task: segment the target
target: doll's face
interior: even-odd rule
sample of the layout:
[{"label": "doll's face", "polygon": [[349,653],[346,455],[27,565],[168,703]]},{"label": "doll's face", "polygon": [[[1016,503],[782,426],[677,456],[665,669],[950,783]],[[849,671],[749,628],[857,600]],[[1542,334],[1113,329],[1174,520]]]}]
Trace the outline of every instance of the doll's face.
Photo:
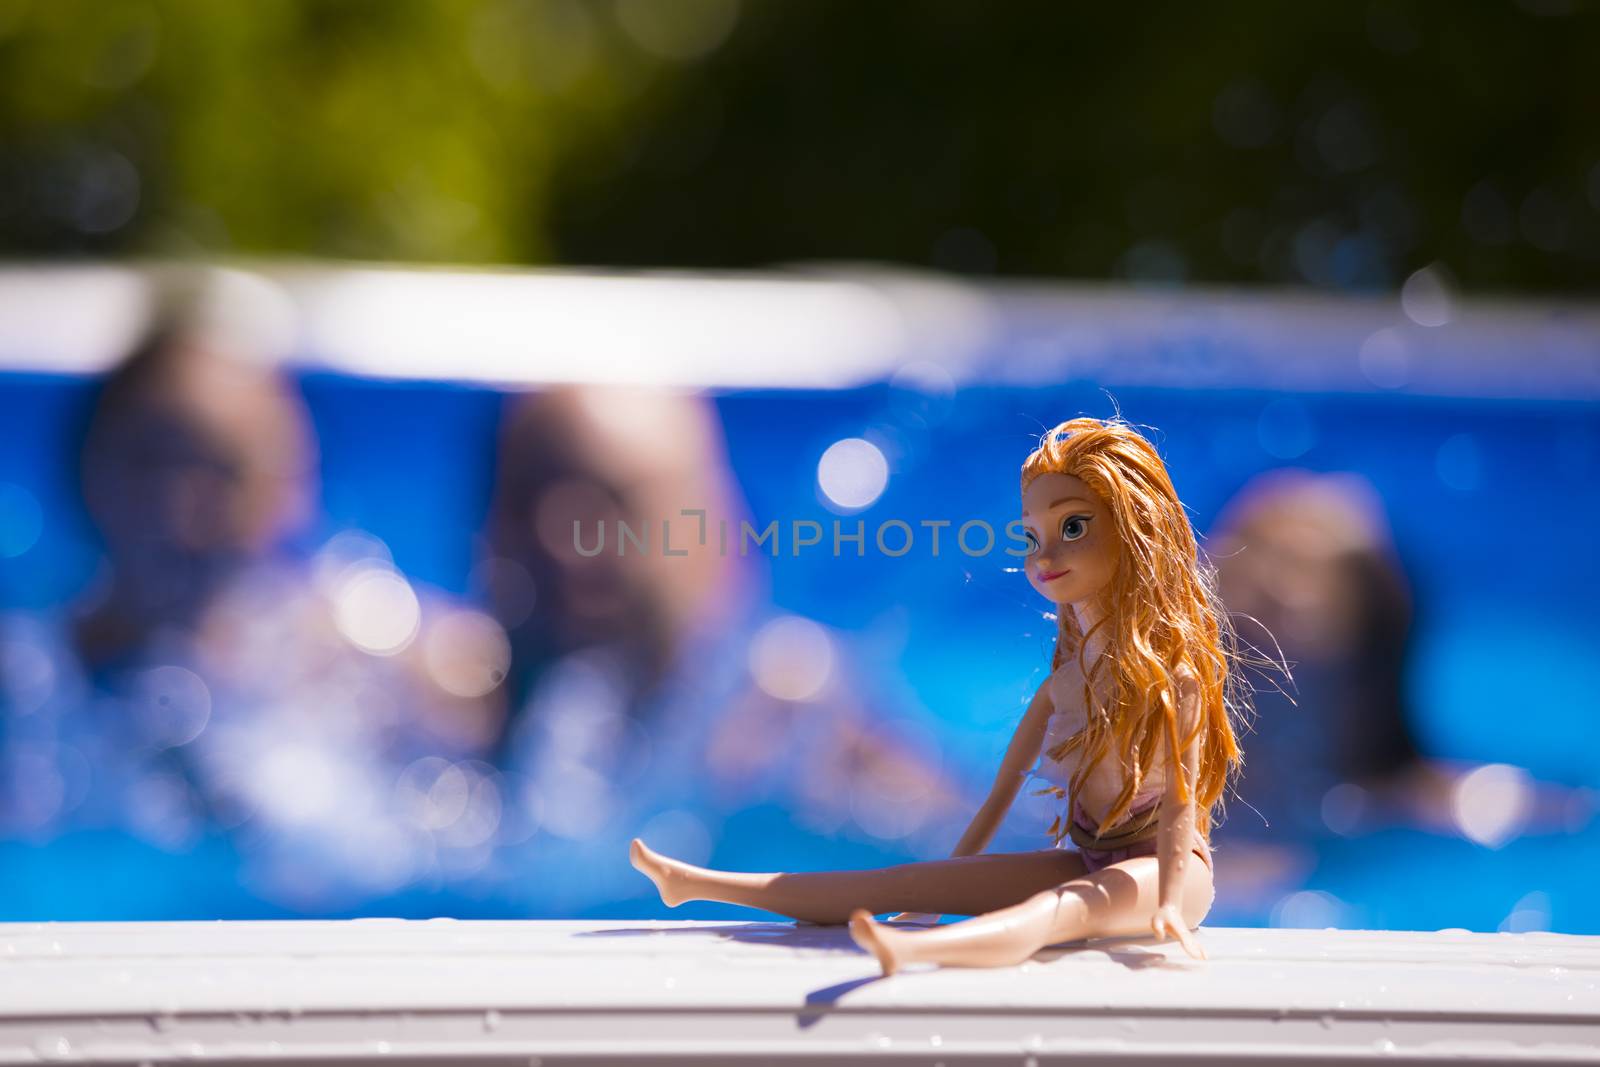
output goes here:
[{"label": "doll's face", "polygon": [[1121,548],[1108,508],[1079,477],[1064,474],[1046,473],[1031,481],[1022,495],[1023,521],[1032,549],[1024,564],[1030,583],[1042,595],[1060,606],[1090,601],[1107,588],[1115,573]]}]

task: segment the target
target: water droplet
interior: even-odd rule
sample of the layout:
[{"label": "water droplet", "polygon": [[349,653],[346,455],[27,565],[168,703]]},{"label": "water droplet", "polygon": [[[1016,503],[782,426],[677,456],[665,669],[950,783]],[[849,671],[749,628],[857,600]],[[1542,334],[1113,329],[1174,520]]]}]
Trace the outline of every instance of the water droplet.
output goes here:
[{"label": "water droplet", "polygon": [[35,1054],[42,1059],[64,1059],[70,1057],[73,1051],[71,1044],[67,1037],[60,1035],[41,1037],[35,1041],[33,1047]]},{"label": "water droplet", "polygon": [[491,1009],[484,1012],[483,1020],[483,1027],[486,1032],[493,1032],[499,1029],[502,1023],[502,1018],[500,1012],[496,1010]]}]

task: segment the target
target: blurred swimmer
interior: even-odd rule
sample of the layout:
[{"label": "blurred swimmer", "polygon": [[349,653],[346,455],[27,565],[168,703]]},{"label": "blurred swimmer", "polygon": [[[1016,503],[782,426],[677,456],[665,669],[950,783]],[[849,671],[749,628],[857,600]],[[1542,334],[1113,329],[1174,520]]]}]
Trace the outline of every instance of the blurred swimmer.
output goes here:
[{"label": "blurred swimmer", "polygon": [[316,451],[303,403],[274,367],[283,354],[246,304],[259,299],[282,309],[269,282],[210,271],[181,281],[159,308],[153,325],[100,390],[81,454],[84,496],[107,549],[104,570],[70,623],[9,628],[7,658],[47,664],[51,691],[24,714],[8,712],[4,761],[22,783],[17,795],[61,798],[50,806],[11,804],[0,819],[43,839],[77,829],[119,830],[163,849],[183,849],[222,829],[230,833],[245,866],[239,877],[260,898],[307,913],[354,906],[444,868],[458,874],[486,866],[498,811],[492,769],[474,760],[498,727],[498,705],[487,697],[506,666],[456,653],[459,632],[493,621],[417,591],[370,536],[342,534],[309,559],[289,539],[306,525],[316,493]]},{"label": "blurred swimmer", "polygon": [[[1418,743],[1407,702],[1406,675],[1412,647],[1414,600],[1395,548],[1382,500],[1370,484],[1358,474],[1277,470],[1249,482],[1224,509],[1211,540],[1222,596],[1236,616],[1240,638],[1287,660],[1294,670],[1294,699],[1272,688],[1258,694],[1259,720],[1243,741],[1253,769],[1227,828],[1231,836],[1253,837],[1269,822],[1280,841],[1329,831],[1347,835],[1398,823],[1473,837],[1473,827],[1462,819],[1463,788],[1482,767],[1427,757]],[[1571,791],[1522,777],[1527,825],[1566,826],[1584,800]]]},{"label": "blurred swimmer", "polygon": [[[498,755],[533,835],[524,859],[541,870],[560,865],[563,885],[529,877],[525,906],[533,913],[567,914],[639,893],[620,846],[647,822],[696,851],[715,848],[727,823],[760,808],[787,821],[771,831],[830,839],[901,840],[958,810],[956,787],[925,750],[870,707],[845,651],[818,623],[774,613],[762,596],[756,558],[720,551],[718,521],[744,517],[712,405],[692,394],[629,387],[567,386],[508,400],[494,503],[486,537],[490,554],[478,573],[514,651],[507,684],[508,724]],[[804,690],[773,684],[767,665],[774,637],[796,658],[813,648],[818,672]],[[908,814],[900,820],[851,821],[855,810],[883,811],[885,806],[855,805],[841,781],[882,789]],[[601,524],[614,539],[619,521],[637,533],[645,545],[592,551]]]}]

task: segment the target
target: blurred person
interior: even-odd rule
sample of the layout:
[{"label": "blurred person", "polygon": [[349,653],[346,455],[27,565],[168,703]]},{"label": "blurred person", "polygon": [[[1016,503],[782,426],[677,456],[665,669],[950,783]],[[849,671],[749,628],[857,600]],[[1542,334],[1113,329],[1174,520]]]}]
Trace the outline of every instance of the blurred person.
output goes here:
[{"label": "blurred person", "polygon": [[1219,594],[1233,618],[1247,671],[1257,666],[1255,716],[1240,737],[1246,771],[1218,832],[1219,845],[1232,851],[1228,878],[1218,891],[1247,909],[1262,912],[1304,885],[1318,861],[1314,843],[1327,833],[1322,807],[1343,782],[1384,782],[1417,766],[1417,749],[1406,717],[1402,675],[1411,626],[1411,595],[1394,555],[1381,507],[1371,487],[1358,477],[1280,469],[1248,482],[1224,507],[1207,544],[1217,570]]},{"label": "blurred person", "polygon": [[117,663],[169,630],[192,630],[223,587],[246,566],[271,552],[307,515],[315,455],[304,411],[286,384],[266,366],[215,349],[204,335],[188,330],[181,311],[169,310],[101,388],[82,453],[84,500],[106,547],[108,570],[103,588],[76,623],[76,644],[93,670]]},{"label": "blurred person", "polygon": [[1224,509],[1210,540],[1222,597],[1237,619],[1240,637],[1266,658],[1285,659],[1292,669],[1292,694],[1270,684],[1245,745],[1252,772],[1240,791],[1251,810],[1234,812],[1235,830],[1270,832],[1321,827],[1324,794],[1340,781],[1379,782],[1411,769],[1420,756],[1406,715],[1403,676],[1413,619],[1411,593],[1397,560],[1380,502],[1368,484],[1353,474],[1321,475],[1287,469],[1261,476],[1244,487]]},{"label": "blurred person", "polygon": [[[533,394],[511,402],[503,427],[494,504],[488,530],[490,552],[489,591],[515,652],[509,685],[513,706],[520,706],[547,668],[579,649],[604,647],[617,654],[619,676],[631,696],[644,696],[658,685],[696,629],[714,628],[732,607],[745,577],[718,553],[715,535],[703,537],[699,517],[681,513],[698,509],[709,523],[732,513],[733,493],[713,418],[704,403],[688,395],[618,387],[569,387]],[[643,534],[644,545],[624,554],[613,540],[592,554],[578,552],[579,539],[616,535],[619,520]],[[668,523],[670,544],[662,540],[662,522]]]},{"label": "blurred person", "polygon": [[[175,664],[149,694],[152,669],[184,657],[204,614],[224,588],[293,526],[304,505],[310,446],[298,405],[269,372],[248,359],[217,358],[213,278],[185,277],[164,290],[153,324],[99,390],[79,458],[85,504],[105,546],[104,564],[88,594],[61,626],[43,618],[12,626],[7,660],[32,665],[31,674],[45,680],[29,700],[9,699],[7,758],[24,761],[33,771],[11,776],[26,789],[63,777],[74,783],[44,819],[33,805],[33,829],[40,834],[69,816],[80,826],[132,821],[144,835],[166,845],[194,839],[201,807],[176,750],[209,717],[211,696],[201,683],[182,686]],[[27,806],[6,804],[12,822]]]},{"label": "blurred person", "polygon": [[[744,518],[712,407],[695,395],[642,388],[570,385],[508,401],[487,543],[490,555],[480,569],[488,598],[514,650],[505,690],[510,713],[497,751],[516,790],[528,843],[524,861],[564,870],[560,884],[524,882],[524,906],[555,914],[648,896],[648,887],[628,866],[626,842],[643,827],[707,857],[729,823],[758,808],[785,813],[770,832],[826,838],[850,831],[870,840],[901,839],[958,811],[957,790],[923,746],[884,724],[835,636],[809,620],[774,614],[762,600],[754,558],[738,553],[739,521]],[[874,789],[883,803],[851,802],[854,796]],[[619,521],[639,540],[619,545]]]},{"label": "blurred person", "polygon": [[[1233,839],[1270,836],[1289,846],[1325,832],[1352,834],[1394,824],[1457,833],[1459,788],[1476,767],[1429,757],[1418,744],[1408,705],[1406,673],[1411,654],[1415,600],[1397,554],[1383,502],[1369,483],[1357,474],[1277,470],[1251,480],[1224,508],[1210,541],[1224,601],[1236,615],[1239,634],[1267,659],[1285,659],[1293,674],[1291,692],[1272,686],[1259,694],[1257,720],[1243,741],[1249,768],[1227,827]],[[1529,781],[1533,822],[1568,822],[1570,791]]]},{"label": "blurred person", "polygon": [[[37,625],[6,643],[7,661],[41,664],[52,683],[31,709],[8,700],[5,758],[12,772],[0,823],[28,823],[38,839],[80,829],[117,829],[161,849],[182,851],[225,830],[240,856],[244,884],[258,899],[303,912],[355,907],[444,867],[471,871],[487,862],[483,823],[496,802],[488,764],[472,762],[493,732],[496,705],[485,699],[505,669],[480,649],[465,660],[456,652],[462,628],[494,625],[487,618],[417,594],[375,540],[354,533],[337,537],[311,558],[289,543],[310,515],[316,454],[304,405],[248,330],[222,328],[241,317],[215,304],[240,299],[240,288],[207,276],[163,303],[154,325],[100,389],[81,453],[85,502],[105,544],[105,569],[65,626]],[[26,795],[59,796],[47,813]]]}]

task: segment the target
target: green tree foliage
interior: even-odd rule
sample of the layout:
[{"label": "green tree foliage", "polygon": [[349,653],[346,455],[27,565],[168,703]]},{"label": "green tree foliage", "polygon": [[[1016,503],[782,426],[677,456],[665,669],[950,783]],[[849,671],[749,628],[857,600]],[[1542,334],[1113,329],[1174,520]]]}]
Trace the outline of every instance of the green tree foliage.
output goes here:
[{"label": "green tree foliage", "polygon": [[1578,0],[1286,3],[1279,0],[1123,5],[1050,2],[773,2],[751,4],[729,45],[682,76],[667,104],[627,131],[630,166],[603,181],[582,164],[563,170],[555,229],[562,252],[583,262],[742,265],[782,258],[892,260],[970,272],[1146,280],[1282,282],[1354,289],[1386,289],[1435,260],[1473,288],[1586,291],[1600,267],[1600,19]]},{"label": "green tree foliage", "polygon": [[0,134],[4,204],[0,236],[12,252],[106,251],[287,253],[381,259],[536,262],[550,258],[546,214],[551,174],[579,138],[618,122],[648,88],[654,69],[621,40],[606,10],[587,3],[430,2],[426,0],[167,0],[156,4],[115,0],[0,0]]},{"label": "green tree foliage", "polygon": [[1437,262],[1471,289],[1585,292],[1600,271],[1600,20],[1586,0],[1377,0],[1331,4],[1241,0],[1222,5],[1163,2],[1132,8],[1038,0],[986,4],[970,0],[159,0],[0,0],[0,246],[14,253],[233,251],[408,260],[741,268],[797,260],[883,260],[973,273],[1169,281],[1286,282],[1356,290],[1390,288],[1419,266]]}]

